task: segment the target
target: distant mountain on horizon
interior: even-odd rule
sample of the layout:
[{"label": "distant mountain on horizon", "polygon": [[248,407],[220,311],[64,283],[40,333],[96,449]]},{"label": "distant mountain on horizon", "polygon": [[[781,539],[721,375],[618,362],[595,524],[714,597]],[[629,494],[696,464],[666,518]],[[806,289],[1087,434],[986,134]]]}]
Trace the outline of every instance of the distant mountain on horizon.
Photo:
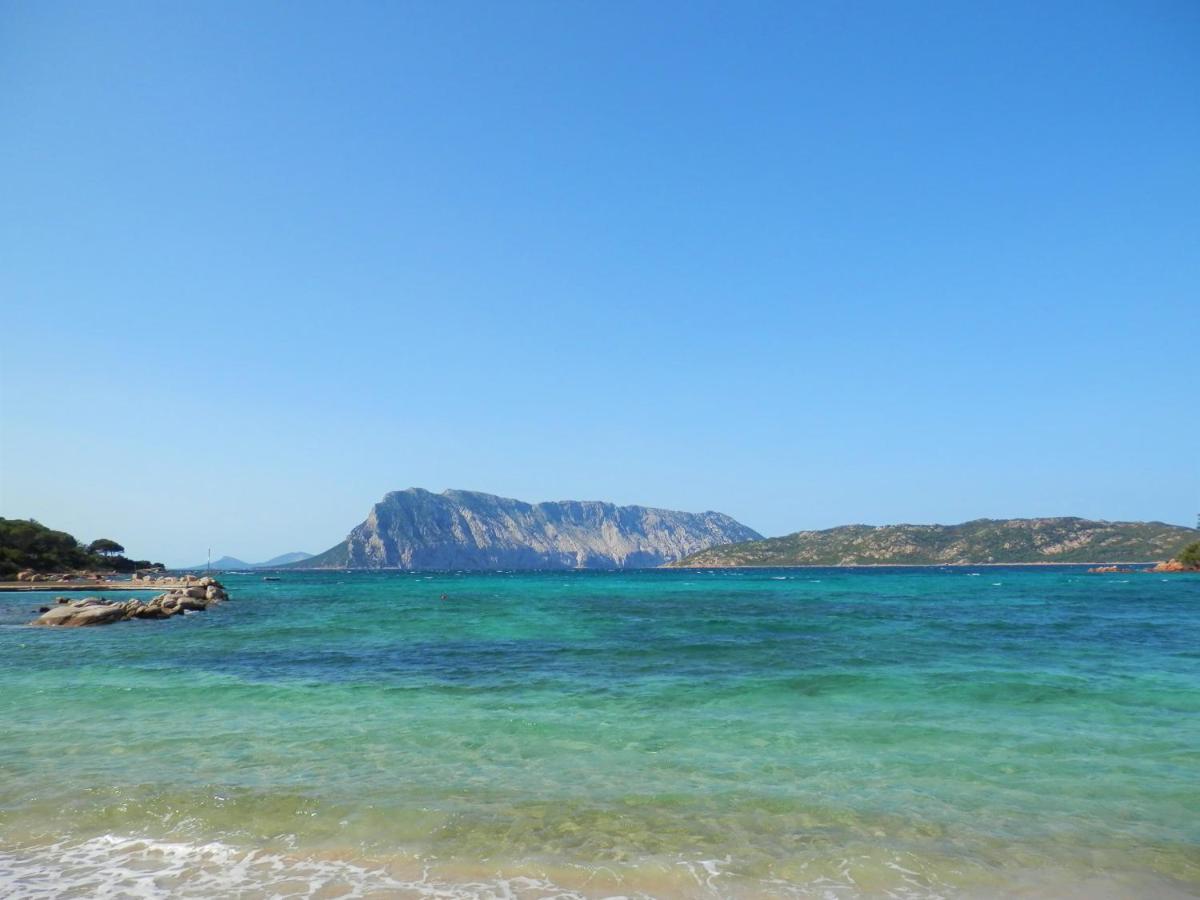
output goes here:
[{"label": "distant mountain on horizon", "polygon": [[292,551],[294,552],[285,553],[268,560],[264,562],[253,564],[252,568],[270,568],[281,567],[312,558],[313,554],[300,551]]},{"label": "distant mountain on horizon", "polygon": [[1156,522],[1113,522],[1070,517],[1003,520],[979,519],[955,525],[851,525],[816,531],[801,531],[785,536],[711,548],[671,564],[675,567],[851,566],[858,565],[982,565],[1000,563],[1132,563],[1167,560],[1200,536],[1199,529]]},{"label": "distant mountain on horizon", "polygon": [[277,556],[264,562],[256,563],[249,563],[237,558],[229,556],[224,556],[212,561],[211,565],[204,563],[198,565],[181,567],[182,570],[203,570],[207,568],[224,571],[240,569],[258,569],[282,567],[309,559],[314,555],[299,551],[294,551]]},{"label": "distant mountain on horizon", "polygon": [[614,569],[658,566],[716,545],[757,539],[762,536],[723,513],[691,513],[637,506],[622,506],[596,501],[525,502],[474,491],[449,490],[436,494],[418,487],[389,493],[372,508],[366,520],[351,531],[346,540],[323,553],[292,565],[288,568],[423,569]]}]

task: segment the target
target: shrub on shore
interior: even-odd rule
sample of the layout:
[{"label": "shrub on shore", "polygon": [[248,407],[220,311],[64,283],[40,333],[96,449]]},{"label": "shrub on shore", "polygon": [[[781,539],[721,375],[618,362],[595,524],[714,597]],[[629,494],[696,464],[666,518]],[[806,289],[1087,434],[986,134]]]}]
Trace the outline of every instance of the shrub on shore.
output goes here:
[{"label": "shrub on shore", "polygon": [[1179,554],[1177,558],[1181,564],[1190,569],[1200,569],[1200,541],[1195,541],[1185,547]]}]

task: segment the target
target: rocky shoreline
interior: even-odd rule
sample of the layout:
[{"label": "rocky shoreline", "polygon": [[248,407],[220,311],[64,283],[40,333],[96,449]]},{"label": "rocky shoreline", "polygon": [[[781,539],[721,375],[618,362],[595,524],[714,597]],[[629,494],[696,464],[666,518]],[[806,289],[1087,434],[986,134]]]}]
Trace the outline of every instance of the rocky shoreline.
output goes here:
[{"label": "rocky shoreline", "polygon": [[1151,566],[1135,568],[1119,565],[1102,565],[1088,569],[1088,574],[1151,574],[1174,573],[1195,573],[1199,570],[1195,567],[1186,565],[1178,560],[1161,561]]},{"label": "rocky shoreline", "polygon": [[134,573],[129,579],[109,577],[115,573],[101,574],[92,572],[32,573],[22,570],[13,581],[0,581],[0,591],[12,591],[33,592],[58,590],[67,591],[94,590],[167,590],[187,587],[194,583],[196,576],[172,576]]},{"label": "rocky shoreline", "polygon": [[58,627],[79,627],[110,624],[135,619],[165,619],[190,612],[198,612],[228,600],[229,596],[223,585],[212,577],[197,578],[189,575],[181,585],[145,601],[138,599],[115,601],[90,596],[74,602],[64,597],[59,599],[54,607],[41,607],[39,617],[29,624],[35,626]]}]

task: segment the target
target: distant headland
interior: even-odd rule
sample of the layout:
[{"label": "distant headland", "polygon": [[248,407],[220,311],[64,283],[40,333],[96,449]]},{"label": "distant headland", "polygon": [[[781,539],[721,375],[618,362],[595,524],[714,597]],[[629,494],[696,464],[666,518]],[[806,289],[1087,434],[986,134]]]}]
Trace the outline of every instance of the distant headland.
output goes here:
[{"label": "distant headland", "polygon": [[979,519],[955,525],[851,525],[711,548],[671,564],[678,567],[736,567],[936,565],[1151,563],[1171,558],[1200,536],[1200,530],[1157,522],[1112,522],[1069,517],[1020,519]]},{"label": "distant headland", "polygon": [[232,556],[223,556],[207,562],[180,567],[185,570],[203,570],[208,569],[224,571],[243,569],[268,569],[277,568],[304,561],[312,557],[312,554],[300,551],[294,551],[276,556],[263,562],[251,563]]}]

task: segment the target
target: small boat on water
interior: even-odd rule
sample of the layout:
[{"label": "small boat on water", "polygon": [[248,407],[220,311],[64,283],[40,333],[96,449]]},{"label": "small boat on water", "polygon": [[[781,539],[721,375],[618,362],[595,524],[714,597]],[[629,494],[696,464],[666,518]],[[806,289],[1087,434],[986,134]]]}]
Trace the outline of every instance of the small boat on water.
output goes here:
[{"label": "small boat on water", "polygon": [[265,576],[261,579],[265,582],[272,582],[279,581],[282,579],[277,576]]}]

